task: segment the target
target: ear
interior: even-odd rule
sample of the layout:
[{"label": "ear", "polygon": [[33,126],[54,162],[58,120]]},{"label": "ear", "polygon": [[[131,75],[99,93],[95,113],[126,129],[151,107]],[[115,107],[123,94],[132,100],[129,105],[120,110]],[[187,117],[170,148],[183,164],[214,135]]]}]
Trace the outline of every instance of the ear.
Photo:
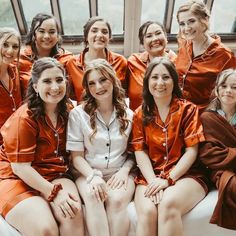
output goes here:
[{"label": "ear", "polygon": [[218,96],[218,92],[216,87],[214,90],[214,92],[216,96],[217,98]]},{"label": "ear", "polygon": [[33,87],[36,93],[38,93],[37,84],[33,84]]}]

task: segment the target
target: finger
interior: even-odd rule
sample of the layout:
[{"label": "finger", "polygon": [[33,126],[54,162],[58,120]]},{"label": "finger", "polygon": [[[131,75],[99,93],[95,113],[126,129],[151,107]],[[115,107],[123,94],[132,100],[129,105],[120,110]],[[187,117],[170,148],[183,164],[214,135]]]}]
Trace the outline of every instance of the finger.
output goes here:
[{"label": "finger", "polygon": [[117,179],[113,186],[113,189],[119,189],[123,184],[123,180],[119,180]]},{"label": "finger", "polygon": [[67,200],[67,202],[69,205],[75,216],[76,214],[80,208],[80,204],[79,206],[78,202],[76,202],[73,200]]},{"label": "finger", "polygon": [[108,187],[109,186],[109,184],[110,186],[113,181],[115,177],[114,174],[107,182]]},{"label": "finger", "polygon": [[75,214],[71,208],[69,203],[67,201],[64,205],[64,207],[66,211],[68,217],[73,218],[75,217]]},{"label": "finger", "polygon": [[159,192],[159,201],[161,201],[163,197],[163,194],[164,192],[162,188]]},{"label": "finger", "polygon": [[98,188],[97,187],[93,187],[95,188],[93,189],[95,194],[95,196],[99,203],[101,200]]},{"label": "finger", "polygon": [[102,187],[100,186],[98,186],[99,193],[101,201],[105,201],[106,197],[106,193]]},{"label": "finger", "polygon": [[128,177],[124,182],[124,187],[126,191],[128,187]]},{"label": "finger", "polygon": [[69,193],[68,194],[71,200],[72,199],[74,201],[78,202],[79,200],[78,196],[74,195],[76,194]]}]

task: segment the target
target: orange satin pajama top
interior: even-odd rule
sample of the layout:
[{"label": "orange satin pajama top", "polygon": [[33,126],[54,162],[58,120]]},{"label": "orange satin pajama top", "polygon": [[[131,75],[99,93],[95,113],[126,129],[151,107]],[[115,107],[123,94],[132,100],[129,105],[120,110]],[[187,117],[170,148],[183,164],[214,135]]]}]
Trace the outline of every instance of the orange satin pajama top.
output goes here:
[{"label": "orange satin pajama top", "polygon": [[0,150],[0,179],[18,179],[20,178],[13,173],[10,163],[31,162],[32,167],[42,176],[49,181],[58,178],[66,173],[68,169],[68,154],[66,151],[66,122],[60,115],[58,118],[57,128],[54,128],[50,120],[46,115],[36,119],[29,116],[33,113],[27,108],[27,104],[24,104],[10,117],[1,129],[1,133],[3,137],[3,144]]},{"label": "orange satin pajama top", "polygon": [[[9,91],[4,84],[0,80],[0,128],[2,127],[5,122],[16,109],[21,105],[22,99],[22,95],[23,83],[21,83],[19,76],[19,74],[15,65],[10,64],[8,67],[8,71],[10,80],[9,86],[10,85]],[[2,143],[2,137],[0,133],[0,146]]]},{"label": "orange satin pajama top", "polygon": [[183,94],[184,98],[198,105],[200,112],[207,107],[211,99],[211,93],[215,86],[215,82],[218,74],[222,71],[231,67],[236,67],[235,58],[232,52],[222,44],[219,36],[215,36],[214,41],[207,49],[203,54],[193,58],[192,43],[188,41],[182,40],[179,43],[179,50],[176,61],[176,67],[179,77],[179,81],[180,85],[183,90]]},{"label": "orange satin pajama top", "polygon": [[[83,91],[82,82],[85,66],[84,60],[85,54],[88,50],[88,48],[86,48],[82,53],[69,60],[69,61],[66,65],[66,69],[68,73],[70,82],[71,90],[71,99],[75,100],[78,102],[82,101],[81,100],[81,96]],[[125,79],[127,67],[127,61],[125,57],[121,55],[106,49],[107,60],[111,66],[112,66],[115,71],[117,76],[121,82],[123,85],[123,83]]]},{"label": "orange satin pajama top", "polygon": [[[163,171],[167,175],[177,163],[182,156],[186,147],[190,147],[200,142],[204,141],[203,129],[199,117],[199,112],[197,106],[183,99],[173,98],[170,107],[170,111],[164,124],[156,110],[156,115],[155,120],[146,126],[143,126],[142,111],[141,106],[135,111],[132,133],[133,136],[132,143],[134,151],[145,151],[150,158],[156,177]],[[140,173],[134,181],[138,184],[145,184],[147,183],[144,177]]]},{"label": "orange satin pajama top", "polygon": [[[20,53],[19,68],[20,73],[24,73],[25,72],[29,73],[28,76],[28,81],[30,78],[30,74],[32,66],[35,60],[33,56],[33,52],[32,51],[31,46],[27,45],[25,49]],[[56,59],[65,67],[66,64],[71,57],[73,57],[72,53],[67,51],[63,49],[60,49],[59,53],[52,58],[54,58]]]},{"label": "orange satin pajama top", "polygon": [[[126,82],[128,87],[127,92],[128,96],[130,100],[130,107],[133,111],[142,104],[142,100],[143,80],[144,76],[147,66],[149,62],[149,57],[148,52],[144,51],[146,52],[132,54],[128,59],[127,81]],[[173,63],[174,62],[176,58],[176,54],[171,50],[167,50],[169,51],[166,51],[169,61],[170,59]]]}]

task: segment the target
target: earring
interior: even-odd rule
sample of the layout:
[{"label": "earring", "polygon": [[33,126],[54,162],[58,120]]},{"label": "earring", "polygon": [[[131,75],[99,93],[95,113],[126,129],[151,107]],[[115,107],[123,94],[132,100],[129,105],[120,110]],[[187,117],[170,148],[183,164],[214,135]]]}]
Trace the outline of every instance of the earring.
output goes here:
[{"label": "earring", "polygon": [[39,97],[39,93],[37,91],[36,93],[37,99]]}]

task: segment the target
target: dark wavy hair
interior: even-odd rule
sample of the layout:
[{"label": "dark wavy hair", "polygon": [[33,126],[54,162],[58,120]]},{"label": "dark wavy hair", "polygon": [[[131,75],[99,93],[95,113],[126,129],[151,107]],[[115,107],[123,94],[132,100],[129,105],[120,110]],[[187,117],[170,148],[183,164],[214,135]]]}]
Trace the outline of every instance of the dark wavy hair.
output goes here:
[{"label": "dark wavy hair", "polygon": [[86,23],[83,27],[84,39],[84,43],[86,48],[88,45],[88,40],[87,40],[89,32],[93,24],[98,21],[102,21],[103,22],[107,25],[109,33],[109,38],[110,40],[112,36],[112,32],[110,24],[103,18],[98,16],[93,16],[95,17],[91,17]]},{"label": "dark wavy hair", "polygon": [[149,80],[151,76],[151,74],[154,68],[159,65],[163,65],[166,68],[170,75],[173,81],[173,88],[172,95],[174,95],[179,98],[182,98],[182,93],[178,83],[178,75],[176,71],[176,69],[173,63],[168,59],[164,57],[155,57],[148,66],[145,73],[143,83],[143,102],[142,106],[143,114],[143,121],[144,125],[146,125],[154,120],[155,114],[155,102],[153,97],[149,90]]},{"label": "dark wavy hair", "polygon": [[[31,115],[35,118],[38,118],[43,115],[45,115],[45,113],[44,102],[36,92],[33,86],[35,84],[37,84],[40,78],[43,71],[47,69],[56,67],[60,69],[65,77],[65,71],[63,65],[55,59],[50,57],[43,57],[34,62],[32,69],[31,76],[31,77],[28,84],[28,88],[25,101],[28,105],[28,108],[32,111],[33,115]],[[70,103],[67,97],[68,92],[67,92],[63,99],[59,102],[57,106],[58,112],[61,115],[65,118],[69,117],[68,116],[68,108],[67,104],[69,104]]]},{"label": "dark wavy hair", "polygon": [[159,26],[160,26],[164,33],[167,38],[167,34],[166,31],[164,27],[160,22],[156,21],[148,21],[144,23],[140,26],[138,35],[140,44],[143,45],[144,43],[144,36],[145,36],[150,25],[155,24]]},{"label": "dark wavy hair", "polygon": [[42,13],[38,13],[32,20],[30,30],[26,37],[25,42],[26,45],[30,45],[31,46],[34,58],[32,59],[36,59],[38,58],[38,54],[35,42],[36,32],[37,30],[42,24],[45,20],[52,19],[54,20],[56,25],[58,36],[58,41],[55,46],[51,49],[51,52],[49,56],[52,57],[59,53],[60,48],[62,50],[63,50],[61,47],[61,42],[62,40],[60,34],[61,30],[57,20],[54,16]]},{"label": "dark wavy hair", "polygon": [[19,49],[17,55],[17,65],[19,61],[20,52],[21,42],[21,37],[18,31],[17,31],[13,28],[7,27],[3,27],[1,28],[0,29],[0,45],[2,46],[6,40],[8,40],[10,37],[15,36],[18,40],[19,45]]},{"label": "dark wavy hair", "polygon": [[212,100],[206,109],[207,110],[216,110],[221,109],[221,103],[218,97],[219,87],[224,84],[231,75],[234,75],[236,80],[236,69],[230,68],[231,69],[227,69],[218,74],[215,86],[215,88],[212,92]]},{"label": "dark wavy hair", "polygon": [[111,81],[113,85],[113,104],[116,109],[116,114],[120,124],[120,132],[123,136],[125,130],[127,129],[129,122],[127,118],[126,108],[127,106],[125,102],[125,92],[121,85],[120,81],[117,77],[113,69],[109,63],[104,59],[95,59],[88,63],[84,74],[82,83],[85,90],[83,96],[82,101],[84,105],[84,109],[87,114],[89,114],[90,118],[90,123],[93,130],[92,134],[90,136],[90,141],[94,135],[95,135],[97,131],[95,119],[96,118],[96,114],[97,104],[95,98],[91,95],[88,84],[88,79],[91,72],[95,70],[99,72],[103,76]]}]

